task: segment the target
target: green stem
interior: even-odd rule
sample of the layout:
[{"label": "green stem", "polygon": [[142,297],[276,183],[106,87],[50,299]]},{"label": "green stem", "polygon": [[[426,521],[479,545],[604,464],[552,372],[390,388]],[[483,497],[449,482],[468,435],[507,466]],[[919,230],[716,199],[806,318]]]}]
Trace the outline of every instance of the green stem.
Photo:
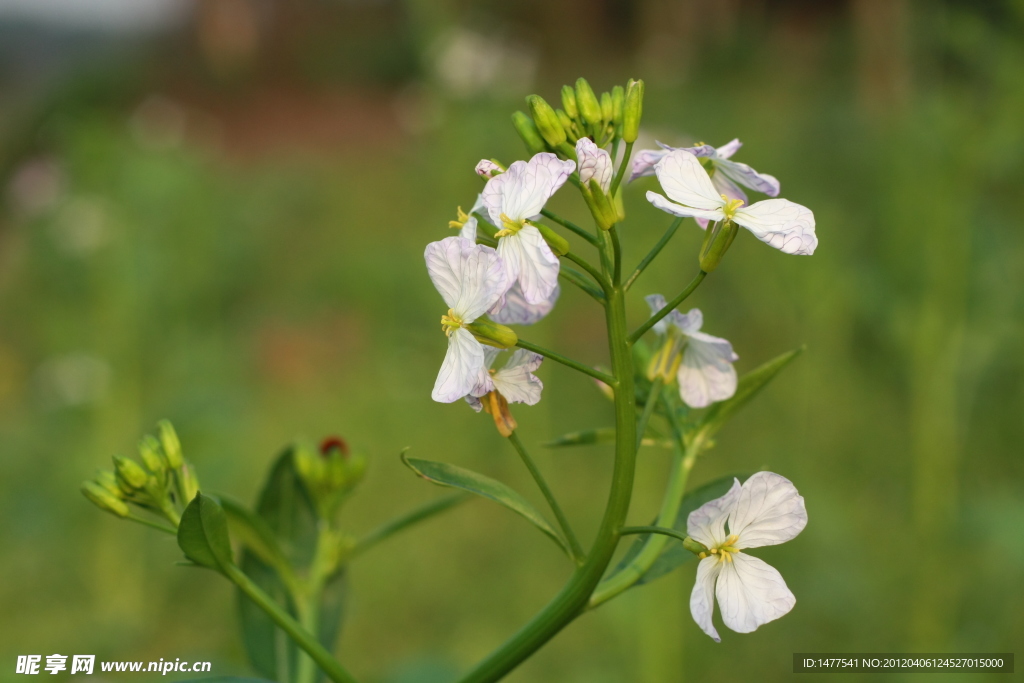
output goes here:
[{"label": "green stem", "polygon": [[608,231],[612,240],[614,257],[613,258],[613,268],[612,283],[617,286],[621,283],[621,249],[619,237],[616,227],[612,226]]},{"label": "green stem", "polygon": [[519,338],[517,345],[518,347],[526,349],[567,366],[601,381],[613,387],[617,386],[619,382],[616,378],[601,371],[568,358],[557,353],[543,348]]},{"label": "green stem", "polygon": [[708,274],[701,270],[682,293],[666,304],[663,308],[653,315],[642,325],[628,337],[628,343],[633,344],[645,333],[686,299],[697,287]]},{"label": "green stem", "polygon": [[678,217],[669,226],[659,241],[644,258],[625,282],[624,288],[627,292],[639,276],[657,256],[660,252],[673,236],[684,218]]},{"label": "green stem", "polygon": [[546,209],[542,209],[541,214],[551,220],[571,231],[584,239],[592,245],[597,246],[598,242],[595,236],[584,228],[575,224],[570,221],[559,216]]},{"label": "green stem", "polygon": [[618,535],[628,512],[633,484],[636,453],[636,424],[635,391],[632,358],[627,338],[624,296],[620,287],[613,287],[608,290],[606,313],[611,361],[617,384],[615,396],[616,443],[612,485],[602,521],[586,562],[577,569],[557,596],[523,628],[497,649],[474,669],[461,679],[461,683],[492,683],[499,680],[539,649],[579,615],[584,609],[612,559],[618,542]]},{"label": "green stem", "polygon": [[356,542],[345,558],[346,562],[365,552],[382,541],[399,532],[420,522],[449,509],[469,498],[469,494],[459,493],[431,501],[395,519],[385,523],[372,530]]},{"label": "green stem", "polygon": [[606,298],[603,292],[592,284],[583,274],[568,266],[562,265],[559,271],[560,276],[578,287],[603,306]]},{"label": "green stem", "polygon": [[608,283],[604,275],[588,262],[586,260],[570,251],[562,256],[583,268],[587,273],[591,275],[600,286],[602,290],[607,293]]},{"label": "green stem", "polygon": [[619,532],[622,535],[659,534],[671,537],[683,541],[687,540],[687,535],[674,529],[657,526],[636,526],[634,527],[625,527]]},{"label": "green stem", "polygon": [[541,472],[527,452],[518,435],[518,431],[513,431],[508,438],[520,456],[548,503],[563,533],[569,544],[571,553],[575,561],[581,564],[585,558],[584,552],[567,518]]},{"label": "green stem", "polygon": [[629,166],[631,152],[634,143],[627,143],[624,150],[623,159],[615,176],[610,187],[609,196],[615,197],[614,196],[620,185],[626,170]]},{"label": "green stem", "polygon": [[175,535],[177,534],[177,530],[169,526],[148,520],[144,518],[130,514],[125,518],[127,519],[161,531]]},{"label": "green stem", "polygon": [[336,683],[357,683],[355,679],[342,667],[322,645],[258,586],[236,566],[229,564],[221,567],[225,574],[249,599],[261,609],[302,649],[309,654],[312,659],[329,678]]},{"label": "green stem", "polygon": [[647,426],[656,406],[664,381],[661,377],[657,377],[652,383],[646,402],[637,427],[637,448],[639,449],[643,440]]}]

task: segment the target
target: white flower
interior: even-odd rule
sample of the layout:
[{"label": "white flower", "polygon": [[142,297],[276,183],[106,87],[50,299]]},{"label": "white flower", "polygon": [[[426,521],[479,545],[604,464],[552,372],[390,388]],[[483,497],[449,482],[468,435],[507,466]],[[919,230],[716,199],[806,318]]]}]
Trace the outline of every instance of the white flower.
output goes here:
[{"label": "white flower", "polygon": [[534,405],[540,401],[543,382],[532,373],[538,369],[544,359],[541,355],[522,349],[516,349],[502,369],[492,371],[491,367],[501,351],[492,347],[484,347],[485,360],[483,368],[474,387],[465,399],[478,413],[483,408],[481,398],[493,391],[498,392],[508,403],[524,403],[528,405]]},{"label": "white flower", "polygon": [[591,179],[595,179],[604,192],[608,193],[613,176],[613,164],[609,152],[599,147],[588,137],[583,137],[577,141],[576,150],[579,166],[579,175],[582,185],[587,186]]},{"label": "white flower", "polygon": [[747,164],[731,161],[731,158],[742,145],[738,138],[718,148],[704,144],[684,148],[672,147],[658,142],[660,149],[654,150],[641,150],[634,158],[630,180],[655,174],[655,165],[670,152],[679,149],[687,151],[698,157],[708,158],[715,172],[712,177],[712,182],[720,194],[725,194],[731,199],[741,199],[747,204],[747,196],[737,185],[742,185],[750,189],[761,192],[771,197],[777,197],[780,191],[780,183],[774,176],[757,172]]},{"label": "white flower", "polygon": [[497,249],[510,275],[510,281],[519,281],[526,302],[538,304],[549,299],[557,285],[559,261],[543,238],[539,230],[527,222],[538,218],[545,203],[562,185],[575,168],[575,162],[559,160],[555,154],[539,153],[528,162],[516,161],[505,172],[491,178],[482,192],[482,198],[492,223],[500,228],[496,235],[499,240]]},{"label": "white flower", "polygon": [[760,240],[788,254],[811,255],[817,246],[814,217],[810,209],[784,199],[768,199],[745,207],[741,199],[730,199],[717,191],[706,171],[695,156],[687,150],[672,150],[655,165],[655,172],[669,199],[655,192],[647,192],[647,198],[655,207],[677,216],[690,216],[711,221],[731,220],[749,230]]},{"label": "white flower", "polygon": [[[732,363],[739,359],[727,340],[699,332],[704,320],[701,311],[695,308],[684,315],[674,309],[654,326],[654,331],[666,337],[663,353],[664,367],[669,368],[678,362],[677,378],[681,397],[686,404],[694,408],[703,408],[714,402],[727,399],[734,395],[737,385],[737,375]],[[665,298],[658,293],[644,297],[654,314],[666,306]],[[677,360],[681,349],[681,361]]]},{"label": "white flower", "polygon": [[713,624],[714,598],[718,600],[724,624],[733,631],[747,633],[788,613],[797,601],[778,571],[766,563],[743,552],[747,549],[779,544],[796,537],[807,525],[807,516],[804,500],[790,481],[772,472],[757,472],[742,485],[736,480],[726,495],[703,505],[688,515],[687,534],[706,546],[710,552],[701,556],[690,601],[691,614],[700,628],[717,642],[721,640]]},{"label": "white flower", "polygon": [[560,288],[557,284],[549,298],[533,305],[527,301],[518,282],[513,284],[506,294],[490,312],[490,317],[493,322],[506,325],[528,325],[536,323],[550,313],[558,299],[560,294]]},{"label": "white flower", "polygon": [[497,164],[491,160],[487,159],[481,159],[474,169],[477,174],[486,179],[488,179],[503,172],[503,169]]},{"label": "white flower", "polygon": [[483,245],[476,245],[461,237],[453,236],[427,245],[424,256],[430,278],[449,308],[448,314],[441,318],[442,328],[448,337],[448,350],[434,386],[432,397],[435,401],[450,403],[469,394],[476,384],[485,365],[484,347],[466,327],[493,307],[507,287],[507,275],[502,261],[495,250]]}]

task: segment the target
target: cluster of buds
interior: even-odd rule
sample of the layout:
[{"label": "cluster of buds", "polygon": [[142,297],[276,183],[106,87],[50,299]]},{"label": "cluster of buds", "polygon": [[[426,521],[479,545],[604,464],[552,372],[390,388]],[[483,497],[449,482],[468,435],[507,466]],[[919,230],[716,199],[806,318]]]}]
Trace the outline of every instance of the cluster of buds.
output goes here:
[{"label": "cluster of buds", "polygon": [[330,519],[364,477],[367,463],[365,456],[359,453],[351,453],[346,442],[339,437],[329,437],[322,442],[318,453],[313,452],[309,447],[297,446],[294,457],[295,468],[315,506],[319,517],[323,519]]},{"label": "cluster of buds", "polygon": [[576,158],[574,144],[583,138],[589,138],[601,148],[618,140],[631,144],[637,138],[642,111],[644,85],[642,80],[630,80],[625,87],[618,85],[598,97],[586,79],[580,77],[574,86],[564,85],[561,92],[562,108],[555,109],[539,95],[532,95],[527,98],[530,115],[520,112],[513,114],[513,124],[529,150],[534,154],[546,151],[561,153],[569,158]]},{"label": "cluster of buds", "polygon": [[123,518],[132,517],[129,504],[162,516],[176,526],[180,520],[181,512],[198,493],[199,487],[193,466],[184,460],[179,439],[171,423],[165,420],[158,423],[158,437],[147,435],[139,442],[138,450],[140,463],[128,457],[113,456],[114,470],[100,472],[95,479],[83,483],[81,490],[88,499],[102,509]]}]

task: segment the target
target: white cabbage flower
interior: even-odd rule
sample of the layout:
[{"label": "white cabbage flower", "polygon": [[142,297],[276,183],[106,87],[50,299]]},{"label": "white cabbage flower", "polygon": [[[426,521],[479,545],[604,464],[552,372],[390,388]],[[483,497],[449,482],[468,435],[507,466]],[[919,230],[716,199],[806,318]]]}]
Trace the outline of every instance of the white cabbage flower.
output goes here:
[{"label": "white cabbage flower", "polygon": [[442,328],[448,338],[448,349],[433,389],[432,397],[435,401],[449,403],[468,395],[476,385],[485,366],[484,347],[466,327],[493,307],[507,288],[508,277],[502,260],[494,249],[483,245],[477,245],[461,237],[453,236],[427,245],[424,256],[430,278],[449,308],[448,313],[441,320]]},{"label": "white cabbage flower", "polygon": [[509,273],[510,281],[518,282],[528,303],[537,304],[549,300],[556,287],[560,263],[538,229],[528,222],[538,219],[545,203],[564,183],[575,168],[575,162],[561,160],[552,153],[539,153],[528,162],[516,161],[504,172],[489,179],[482,193],[482,199],[492,223],[499,228],[497,249]]},{"label": "white cabbage flower", "polygon": [[[737,387],[737,374],[732,364],[739,359],[728,340],[700,332],[703,322],[702,312],[695,308],[684,315],[675,309],[652,328],[666,339],[663,348],[654,359],[666,374],[675,373],[681,397],[686,404],[694,408],[704,408],[714,402],[728,399],[734,395]],[[644,297],[654,315],[666,305],[666,299],[658,293]]]},{"label": "white cabbage flower", "polygon": [[584,186],[588,185],[591,179],[595,179],[603,191],[607,194],[613,177],[613,165],[611,157],[608,151],[599,147],[588,136],[578,139],[576,146],[580,181]]},{"label": "white cabbage flower", "polygon": [[543,357],[538,354],[522,349],[515,351],[503,368],[496,370],[490,369],[501,350],[490,347],[484,347],[485,365],[479,376],[477,384],[465,399],[476,412],[484,411],[492,415],[499,433],[507,439],[518,426],[508,407],[508,403],[523,403],[534,406],[540,400],[543,384],[533,373],[543,361]]},{"label": "white cabbage flower", "polygon": [[788,613],[797,601],[778,571],[766,563],[743,552],[747,549],[779,544],[794,538],[805,528],[808,519],[804,501],[793,484],[782,476],[769,472],[757,472],[741,485],[737,479],[727,494],[700,507],[688,515],[687,534],[708,548],[709,553],[701,553],[690,604],[691,614],[700,628],[717,642],[721,640],[712,621],[715,597],[721,609],[723,623],[734,632],[747,633]]},{"label": "white cabbage flower", "polygon": [[788,254],[811,255],[817,246],[814,217],[811,209],[784,199],[769,199],[745,206],[742,199],[731,199],[717,191],[707,172],[691,152],[680,149],[669,152],[655,165],[655,172],[668,198],[651,191],[647,192],[647,199],[656,207],[674,215],[715,221],[730,220],[746,228],[760,240]]}]

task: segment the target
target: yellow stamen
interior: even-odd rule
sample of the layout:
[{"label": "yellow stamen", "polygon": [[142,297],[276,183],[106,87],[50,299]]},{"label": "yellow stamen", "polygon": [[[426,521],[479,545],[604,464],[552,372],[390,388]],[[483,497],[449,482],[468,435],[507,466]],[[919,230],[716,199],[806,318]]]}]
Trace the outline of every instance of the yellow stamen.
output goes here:
[{"label": "yellow stamen", "polygon": [[503,228],[503,229],[494,234],[496,238],[517,234],[525,225],[525,220],[512,220],[507,214],[501,213],[500,218]]},{"label": "yellow stamen", "polygon": [[469,220],[469,215],[464,212],[460,205],[457,209],[457,220],[449,221],[449,227],[453,229],[461,229],[465,223]]},{"label": "yellow stamen", "polygon": [[447,315],[442,316],[441,321],[442,329],[447,336],[450,336],[453,331],[462,327],[463,327],[463,322],[459,317],[455,315],[453,309],[449,309]]},{"label": "yellow stamen", "polygon": [[722,194],[721,197],[726,203],[723,209],[723,213],[725,214],[726,220],[731,220],[738,209],[743,206],[744,202],[740,199],[729,199],[726,195]]},{"label": "yellow stamen", "polygon": [[710,550],[711,553],[716,554],[720,562],[726,562],[730,563],[734,561],[733,555],[742,551],[734,546],[740,540],[737,534],[731,534],[718,546]]}]

